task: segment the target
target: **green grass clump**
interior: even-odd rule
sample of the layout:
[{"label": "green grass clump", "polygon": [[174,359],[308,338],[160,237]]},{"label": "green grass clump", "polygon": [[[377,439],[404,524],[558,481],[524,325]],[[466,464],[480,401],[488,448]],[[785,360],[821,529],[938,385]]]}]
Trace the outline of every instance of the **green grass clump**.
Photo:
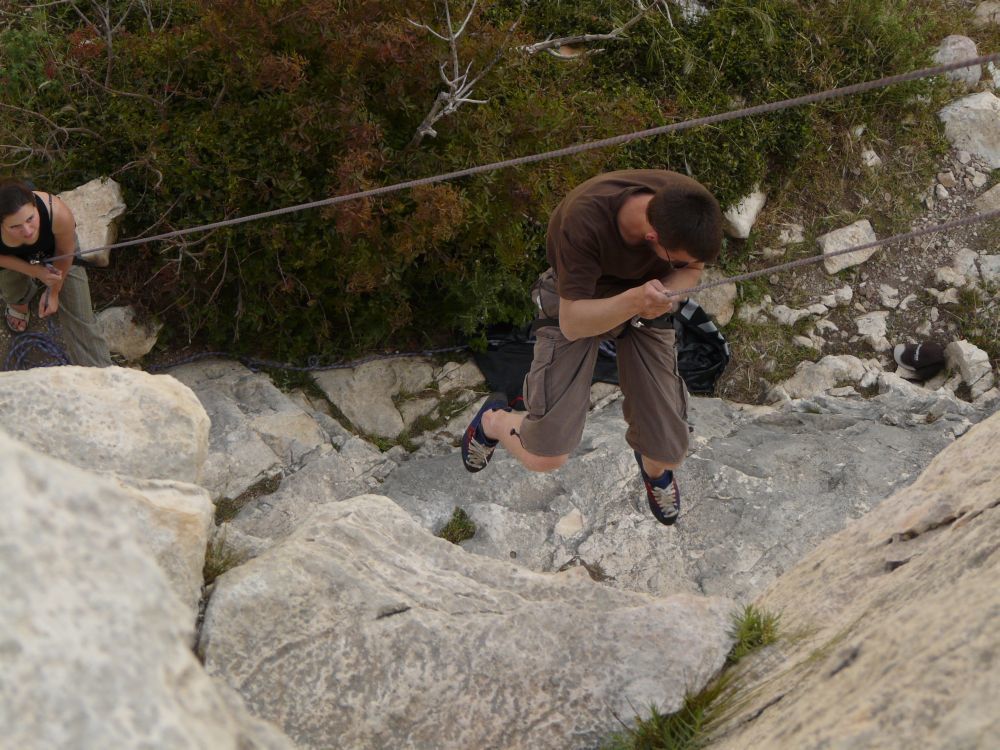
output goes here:
[{"label": "green grass clump", "polygon": [[204,585],[209,585],[225,572],[246,562],[246,556],[242,553],[238,552],[226,543],[226,534],[225,531],[215,536],[209,543],[206,554],[203,570]]},{"label": "green grass clump", "polygon": [[774,643],[778,638],[780,615],[772,613],[759,609],[752,604],[747,604],[740,613],[734,615],[730,633],[736,642],[731,649],[727,659],[727,665],[734,665],[747,655],[763,647]]},{"label": "green grass clump", "polygon": [[663,714],[654,706],[650,708],[650,716],[637,722],[635,727],[616,734],[603,746],[601,750],[695,750],[704,746],[708,729],[720,719],[729,703],[727,696],[731,695],[732,679],[724,674],[698,694],[685,696],[683,707],[673,714]]},{"label": "green grass clump", "polygon": [[474,523],[468,515],[463,509],[456,507],[449,521],[437,534],[437,536],[454,544],[459,544],[463,541],[473,538],[476,532],[476,527]]},{"label": "green grass clump", "polygon": [[706,746],[711,730],[727,717],[736,704],[737,686],[733,672],[728,670],[749,654],[778,640],[780,615],[767,612],[749,604],[733,616],[730,635],[736,640],[726,659],[726,670],[699,693],[686,695],[681,710],[671,714],[661,713],[657,707],[651,706],[649,717],[637,719],[635,726],[615,734],[602,746],[602,750],[695,750]]}]

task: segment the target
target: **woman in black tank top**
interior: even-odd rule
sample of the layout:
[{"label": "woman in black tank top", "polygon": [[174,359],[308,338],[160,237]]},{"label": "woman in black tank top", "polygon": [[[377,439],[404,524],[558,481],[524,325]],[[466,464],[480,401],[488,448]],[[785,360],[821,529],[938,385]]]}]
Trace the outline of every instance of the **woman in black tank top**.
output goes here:
[{"label": "woman in black tank top", "polygon": [[[36,279],[46,285],[47,291],[39,306],[40,318],[58,312],[60,293],[66,273],[72,264],[72,254],[75,248],[75,221],[67,206],[59,202],[66,215],[59,217],[63,235],[71,235],[68,242],[57,243],[54,217],[55,211],[53,195],[47,194],[36,194],[24,183],[17,181],[0,182],[0,267]],[[19,305],[8,299],[6,319],[8,327],[16,334],[27,328],[27,305]],[[58,260],[47,266],[38,262],[57,254],[59,244],[69,251],[70,257]]]},{"label": "woman in black tank top", "polygon": [[17,335],[28,328],[30,303],[36,294],[39,282],[45,287],[37,306],[39,317],[43,318],[58,313],[71,362],[81,365],[108,366],[112,362],[91,306],[89,284],[84,269],[72,267],[77,248],[76,221],[70,208],[57,196],[32,189],[26,183],[16,180],[2,180],[0,184],[0,293],[6,301],[5,319],[8,328]]}]

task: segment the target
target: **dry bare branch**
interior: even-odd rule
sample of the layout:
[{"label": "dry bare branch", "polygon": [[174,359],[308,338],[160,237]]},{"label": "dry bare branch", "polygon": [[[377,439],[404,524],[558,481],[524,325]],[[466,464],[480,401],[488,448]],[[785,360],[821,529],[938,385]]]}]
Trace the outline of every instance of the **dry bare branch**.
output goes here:
[{"label": "dry bare branch", "polygon": [[584,34],[551,39],[533,44],[520,46],[518,50],[532,55],[545,51],[560,59],[573,59],[583,54],[590,54],[600,51],[599,49],[587,50],[572,54],[560,50],[565,47],[573,47],[597,42],[614,40],[623,36],[633,27],[654,10],[658,8],[666,8],[666,0],[655,0],[644,6],[640,1],[636,0],[640,11],[625,23],[608,33],[592,34]]},{"label": "dry bare branch", "polygon": [[472,98],[473,89],[500,60],[508,47],[511,39],[523,16],[525,6],[522,2],[521,13],[508,29],[504,40],[493,57],[474,77],[470,78],[473,63],[469,63],[462,69],[459,51],[459,38],[464,34],[478,4],[478,0],[473,0],[472,5],[456,29],[451,18],[450,0],[443,0],[445,28],[439,31],[427,24],[407,19],[410,24],[428,32],[435,38],[449,44],[449,59],[439,63],[439,73],[445,88],[438,93],[430,110],[418,127],[407,148],[417,147],[425,137],[436,137],[434,125],[441,119],[454,113],[464,104],[484,104],[489,100]]}]

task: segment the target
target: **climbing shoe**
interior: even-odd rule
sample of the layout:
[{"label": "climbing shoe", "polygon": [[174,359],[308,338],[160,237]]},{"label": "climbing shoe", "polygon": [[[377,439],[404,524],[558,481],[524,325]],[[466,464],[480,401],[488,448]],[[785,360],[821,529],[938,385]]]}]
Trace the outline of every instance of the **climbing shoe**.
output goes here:
[{"label": "climbing shoe", "polygon": [[643,467],[642,458],[637,450],[634,454],[639,467],[642,480],[646,491],[647,499],[650,509],[656,519],[662,524],[670,526],[676,522],[679,516],[681,505],[679,487],[672,471],[665,471],[662,476],[654,480],[650,480]]},{"label": "climbing shoe", "polygon": [[486,412],[500,409],[509,410],[507,395],[501,392],[493,392],[487,399],[467,428],[463,436],[461,450],[463,463],[468,472],[477,472],[485,468],[492,456],[498,441],[487,438],[484,433],[481,425],[483,416]]}]

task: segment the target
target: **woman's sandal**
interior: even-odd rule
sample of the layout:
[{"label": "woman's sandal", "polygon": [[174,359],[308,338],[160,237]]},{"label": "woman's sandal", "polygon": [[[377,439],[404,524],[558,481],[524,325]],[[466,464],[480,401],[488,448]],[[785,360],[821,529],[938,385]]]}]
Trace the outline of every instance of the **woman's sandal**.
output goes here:
[{"label": "woman's sandal", "polygon": [[[5,321],[8,329],[15,334],[23,333],[27,330],[29,319],[29,311],[23,312],[19,311],[8,305],[6,309]],[[14,321],[18,321],[23,324],[23,327],[19,327]]]}]

